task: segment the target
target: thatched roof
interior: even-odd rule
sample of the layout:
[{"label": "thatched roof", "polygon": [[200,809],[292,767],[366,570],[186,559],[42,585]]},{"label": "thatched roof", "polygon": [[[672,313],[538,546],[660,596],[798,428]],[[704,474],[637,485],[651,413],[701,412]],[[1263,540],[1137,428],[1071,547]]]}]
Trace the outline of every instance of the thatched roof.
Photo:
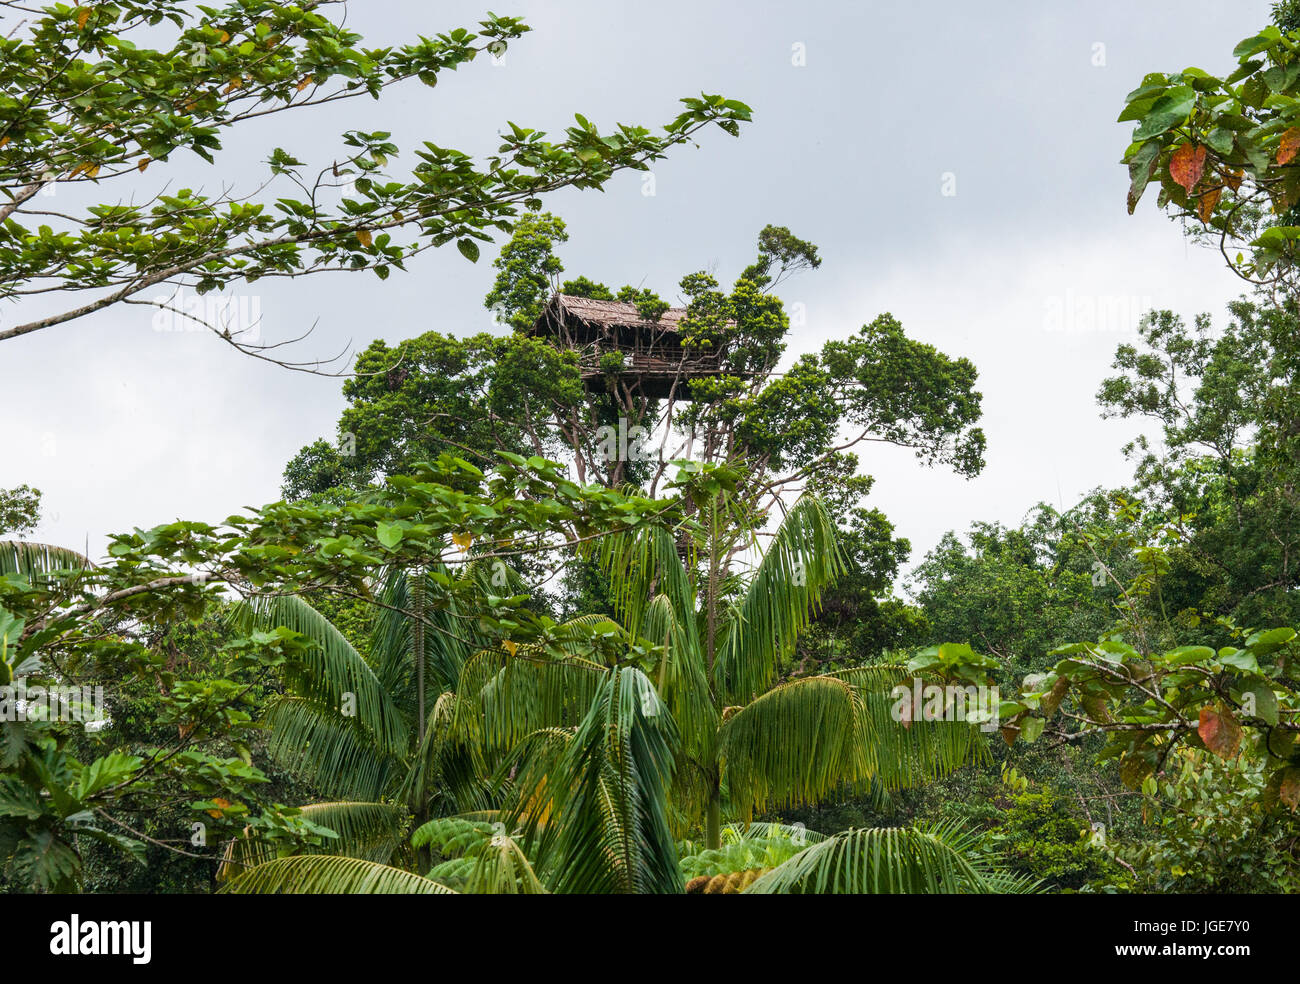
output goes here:
[{"label": "thatched roof", "polygon": [[558,318],[563,324],[577,320],[602,328],[620,327],[675,332],[679,331],[679,323],[687,313],[686,308],[667,308],[656,323],[642,318],[635,304],[627,302],[594,299],[557,293],[548,302],[540,320],[544,322],[549,318]]}]

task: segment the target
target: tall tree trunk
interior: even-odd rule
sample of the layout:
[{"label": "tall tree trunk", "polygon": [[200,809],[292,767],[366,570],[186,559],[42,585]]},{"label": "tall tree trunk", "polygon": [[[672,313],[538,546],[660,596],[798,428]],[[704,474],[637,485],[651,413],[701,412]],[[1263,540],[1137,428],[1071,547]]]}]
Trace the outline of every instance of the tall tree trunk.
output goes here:
[{"label": "tall tree trunk", "polygon": [[413,615],[412,634],[412,653],[415,664],[417,697],[417,724],[418,746],[423,747],[426,723],[425,664],[425,587],[422,570],[416,569],[409,578],[409,597]]},{"label": "tall tree trunk", "polygon": [[721,805],[720,798],[720,789],[716,783],[712,789],[707,808],[705,828],[705,848],[709,850],[720,850]]},{"label": "tall tree trunk", "polygon": [[[412,654],[414,659],[417,696],[417,738],[415,767],[419,775],[419,758],[423,753],[426,732],[425,651],[425,585],[423,569],[417,568],[408,574],[409,601],[413,619],[412,626]],[[424,788],[413,789],[415,801],[412,805],[415,827],[421,826],[428,820],[427,801]],[[427,846],[416,850],[418,872],[424,874],[431,866],[431,854]]]}]

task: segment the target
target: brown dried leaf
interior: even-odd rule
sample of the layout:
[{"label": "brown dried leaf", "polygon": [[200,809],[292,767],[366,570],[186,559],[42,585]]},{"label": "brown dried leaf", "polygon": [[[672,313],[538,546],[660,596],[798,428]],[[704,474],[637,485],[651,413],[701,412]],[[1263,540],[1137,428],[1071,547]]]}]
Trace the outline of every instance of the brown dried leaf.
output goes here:
[{"label": "brown dried leaf", "polygon": [[1198,733],[1207,748],[1215,754],[1226,760],[1235,756],[1241,744],[1242,734],[1240,725],[1228,711],[1206,706],[1200,710]]},{"label": "brown dried leaf", "polygon": [[1279,166],[1287,165],[1300,151],[1300,128],[1291,127],[1282,134],[1277,153],[1276,161]]},{"label": "brown dried leaf", "polygon": [[1062,701],[1068,692],[1070,684],[1068,678],[1062,677],[1057,680],[1052,689],[1041,701],[1040,706],[1044,717],[1049,720],[1053,717]]},{"label": "brown dried leaf", "polygon": [[1120,767],[1120,777],[1123,784],[1129,789],[1138,789],[1146,777],[1154,772],[1154,766],[1145,756],[1139,753],[1130,752],[1124,755]]},{"label": "brown dried leaf", "polygon": [[1300,768],[1290,767],[1283,771],[1278,791],[1278,799],[1294,811],[1300,804]]},{"label": "brown dried leaf", "polygon": [[1208,224],[1220,199],[1222,192],[1222,186],[1217,186],[1202,193],[1197,200],[1196,207],[1198,215],[1203,223]]},{"label": "brown dried leaf", "polygon": [[1190,144],[1183,144],[1170,157],[1169,170],[1171,177],[1189,193],[1191,192],[1200,179],[1204,170],[1207,149],[1203,146],[1194,147]]}]

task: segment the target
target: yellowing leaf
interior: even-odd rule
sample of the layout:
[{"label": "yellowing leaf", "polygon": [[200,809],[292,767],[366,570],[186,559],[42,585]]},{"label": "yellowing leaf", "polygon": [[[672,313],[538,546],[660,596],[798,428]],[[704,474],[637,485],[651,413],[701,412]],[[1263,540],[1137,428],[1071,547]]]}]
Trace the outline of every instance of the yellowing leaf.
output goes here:
[{"label": "yellowing leaf", "polygon": [[142,172],[146,170],[150,162],[150,158],[141,158],[137,163],[137,167],[140,172]]},{"label": "yellowing leaf", "polygon": [[1209,223],[1222,193],[1222,185],[1204,192],[1197,200],[1196,207],[1198,215],[1203,223]]},{"label": "yellowing leaf", "polygon": [[[357,238],[363,247],[371,247],[373,240],[373,235],[371,231],[367,229],[357,229],[356,234]],[[455,535],[452,540],[456,540]]]},{"label": "yellowing leaf", "polygon": [[0,138],[0,149],[7,145],[10,141],[10,137],[6,136]]},{"label": "yellowing leaf", "polygon": [[1278,799],[1294,811],[1300,804],[1300,768],[1288,767],[1282,772],[1278,789]]},{"label": "yellowing leaf", "polygon": [[297,91],[301,92],[313,82],[313,76],[309,74],[302,79],[297,85]]},{"label": "yellowing leaf", "polygon": [[230,37],[229,33],[224,30],[220,31],[219,41],[222,43],[229,41]]},{"label": "yellowing leaf", "polygon": [[1040,708],[1045,718],[1049,719],[1053,717],[1069,689],[1069,681],[1067,677],[1062,677],[1057,680],[1052,689],[1041,701]]},{"label": "yellowing leaf", "polygon": [[455,544],[463,549],[467,549],[473,544],[473,534],[466,532],[452,534],[452,539]]},{"label": "yellowing leaf", "polygon": [[1228,187],[1233,191],[1237,191],[1242,182],[1243,172],[1239,170],[1228,170],[1224,175],[1224,179]]},{"label": "yellowing leaf", "polygon": [[1300,150],[1300,128],[1292,127],[1283,133],[1280,140],[1276,159],[1279,166],[1285,165],[1291,161]]},{"label": "yellowing leaf", "polygon": [[1090,720],[1101,723],[1107,723],[1111,720],[1105,700],[1099,695],[1087,695],[1082,698],[1081,702],[1085,712]]},{"label": "yellowing leaf", "polygon": [[1170,157],[1169,170],[1171,177],[1189,193],[1190,193],[1200,179],[1204,169],[1207,149],[1203,146],[1194,147],[1190,144],[1183,144]]},{"label": "yellowing leaf", "polygon": [[1126,753],[1121,761],[1119,773],[1121,780],[1125,786],[1131,789],[1139,789],[1144,779],[1154,771],[1154,766],[1141,753]]},{"label": "yellowing leaf", "polygon": [[503,646],[513,657],[516,653],[518,648],[517,644],[510,640],[503,640],[502,643]]},{"label": "yellowing leaf", "polygon": [[223,94],[227,94],[242,87],[243,83],[242,77],[236,77],[231,79],[228,84],[223,90]]},{"label": "yellowing leaf", "polygon": [[92,12],[91,8],[87,7],[83,8],[80,8],[76,21],[78,29],[84,29],[85,26]]}]

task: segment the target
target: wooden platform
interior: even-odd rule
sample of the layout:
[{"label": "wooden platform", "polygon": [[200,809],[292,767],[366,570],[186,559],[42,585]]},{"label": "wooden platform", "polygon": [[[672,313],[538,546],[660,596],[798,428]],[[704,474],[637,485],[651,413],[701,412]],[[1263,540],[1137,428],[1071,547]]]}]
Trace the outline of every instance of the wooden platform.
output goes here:
[{"label": "wooden platform", "polygon": [[679,326],[687,313],[685,308],[668,308],[656,322],[644,319],[635,304],[554,294],[534,326],[533,333],[552,338],[558,345],[578,351],[582,379],[590,391],[608,391],[611,375],[602,368],[602,360],[611,353],[623,354],[623,366],[615,378],[648,399],[665,399],[671,394],[677,399],[690,400],[689,380],[721,375],[722,353],[693,351],[688,354],[682,345]]}]

